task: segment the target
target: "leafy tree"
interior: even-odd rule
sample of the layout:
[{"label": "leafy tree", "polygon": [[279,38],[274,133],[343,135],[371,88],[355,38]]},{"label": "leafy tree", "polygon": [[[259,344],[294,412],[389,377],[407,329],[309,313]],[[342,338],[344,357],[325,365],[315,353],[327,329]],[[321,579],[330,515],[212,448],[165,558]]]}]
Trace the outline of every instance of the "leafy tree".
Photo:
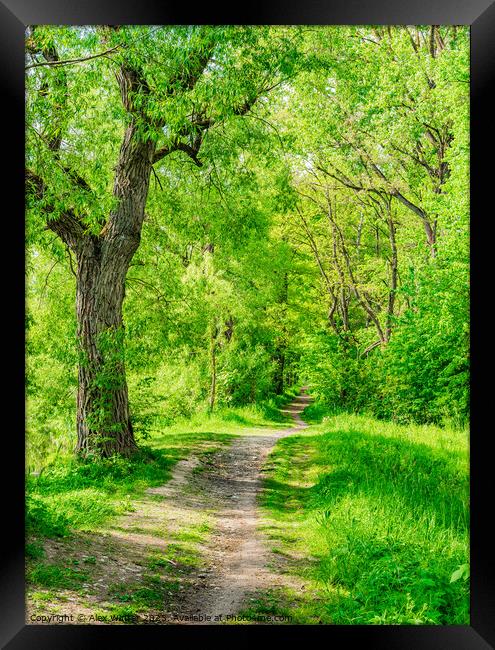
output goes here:
[{"label": "leafy tree", "polygon": [[[283,32],[275,39],[270,29],[207,27],[175,28],[148,28],[104,27],[95,29],[37,28],[30,29],[26,46],[35,61],[28,66],[28,114],[29,134],[26,175],[30,206],[76,257],[77,289],[76,303],[79,350],[79,380],[77,406],[78,451],[84,454],[130,454],[136,447],[129,409],[124,357],[122,309],[127,271],[140,243],[151,177],[157,178],[166,158],[175,153],[188,156],[195,165],[202,166],[201,151],[206,135],[229,119],[244,115],[290,71],[291,52]],[[93,63],[83,68],[80,58]]]}]

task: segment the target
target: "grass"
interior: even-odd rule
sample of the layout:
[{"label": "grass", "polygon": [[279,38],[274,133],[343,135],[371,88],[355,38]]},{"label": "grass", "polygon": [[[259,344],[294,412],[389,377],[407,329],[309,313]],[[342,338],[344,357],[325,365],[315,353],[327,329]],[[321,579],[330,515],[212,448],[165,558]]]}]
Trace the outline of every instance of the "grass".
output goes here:
[{"label": "grass", "polygon": [[40,563],[35,566],[28,573],[28,581],[32,584],[41,587],[56,589],[78,589],[89,577],[85,571],[75,567],[50,564],[44,564]]},{"label": "grass", "polygon": [[[330,415],[318,404],[311,404],[302,417],[313,425],[299,434],[280,439],[264,468],[264,488],[260,501],[265,517],[264,528],[276,567],[303,584],[302,588],[288,586],[257,594],[241,614],[249,621],[271,617],[286,617],[278,622],[301,624],[468,624],[468,536],[469,530],[467,432],[431,426],[399,425],[364,416],[336,412]],[[281,427],[287,420],[277,409],[293,396],[288,395],[260,406],[221,410],[160,428],[132,460],[118,458],[89,462],[60,457],[37,476],[27,478],[27,578],[37,605],[63,599],[64,590],[80,591],[90,580],[98,559],[89,554],[78,564],[68,560],[56,565],[45,559],[43,537],[70,537],[78,531],[101,531],[120,514],[133,510],[133,503],[148,487],[166,484],[177,461],[197,454],[207,463],[209,455],[239,435]],[[171,533],[166,553],[153,552],[146,561],[145,577],[140,581],[111,584],[107,614],[124,617],[160,609],[177,596],[181,579],[203,562],[197,547],[209,536],[211,523],[206,513],[203,518]]]},{"label": "grass", "polygon": [[[271,611],[286,614],[289,609],[295,623],[370,624],[469,624],[468,557],[468,444],[466,432],[428,426],[398,425],[359,415],[337,414],[300,434],[280,440],[268,461],[261,503],[268,522],[265,531],[285,570],[303,579],[316,594],[312,608],[301,595],[289,592],[260,594],[257,607],[250,606],[250,613]],[[322,417],[321,409],[313,406],[303,418]]]},{"label": "grass", "polygon": [[67,536],[78,530],[93,531],[119,515],[132,510],[131,501],[142,494],[149,487],[165,484],[170,478],[174,465],[180,460],[195,454],[206,457],[228,443],[242,430],[280,426],[287,418],[278,411],[279,405],[292,397],[293,391],[285,396],[271,399],[261,405],[221,409],[211,414],[201,412],[190,419],[180,420],[170,426],[159,427],[132,459],[116,458],[82,462],[73,458],[60,456],[36,474],[28,475],[26,483],[26,523],[27,533],[35,538]]},{"label": "grass", "polygon": [[124,603],[136,613],[146,612],[152,610],[160,610],[163,606],[164,602],[171,596],[177,593],[181,584],[178,580],[164,578],[159,574],[155,573],[144,576],[142,581],[134,584],[124,583],[115,584],[110,587],[109,593],[112,598],[120,603]]},{"label": "grass", "polygon": [[[28,475],[26,483],[26,526],[27,532],[26,555],[26,573],[30,596],[38,607],[49,603],[52,611],[58,603],[63,603],[68,591],[83,593],[96,578],[101,560],[90,553],[81,557],[80,562],[46,558],[44,539],[68,538],[70,548],[85,550],[82,533],[104,534],[108,528],[119,529],[118,516],[132,511],[137,500],[142,505],[144,495],[149,502],[161,501],[161,496],[145,495],[147,488],[165,484],[171,477],[174,466],[180,460],[196,455],[206,462],[211,455],[245,431],[262,431],[268,427],[279,427],[285,420],[277,406],[293,397],[288,395],[256,406],[218,410],[211,414],[197,414],[193,419],[177,421],[174,425],[161,426],[157,418],[157,429],[132,459],[115,458],[86,461],[60,455],[36,473]],[[180,579],[202,562],[197,546],[206,542],[211,526],[208,513],[203,515],[176,531],[154,530],[128,526],[121,530],[128,532],[151,534],[168,542],[166,554],[151,554],[147,565],[148,575],[141,582],[114,584],[109,594],[116,616],[162,608],[164,602],[176,593]],[[103,552],[112,555],[110,547]]]}]

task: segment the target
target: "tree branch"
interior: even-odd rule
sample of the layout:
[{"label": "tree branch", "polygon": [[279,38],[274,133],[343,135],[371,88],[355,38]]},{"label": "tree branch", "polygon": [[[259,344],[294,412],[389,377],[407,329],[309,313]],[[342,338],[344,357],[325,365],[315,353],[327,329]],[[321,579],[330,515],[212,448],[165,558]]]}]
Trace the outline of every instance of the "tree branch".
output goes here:
[{"label": "tree branch", "polygon": [[93,55],[87,57],[83,57],[74,59],[60,60],[49,60],[32,64],[25,67],[26,71],[33,68],[48,66],[60,66],[80,63],[95,59],[101,57],[106,56],[111,53],[124,46],[123,44],[120,44],[103,52]]},{"label": "tree branch", "polygon": [[[85,234],[85,229],[79,220],[71,210],[67,210],[54,219],[48,219],[46,228],[51,230],[59,236],[65,244],[76,252]],[[25,169],[26,183],[26,191],[40,201],[45,198],[46,188],[45,184],[41,177],[36,174],[30,169]],[[47,204],[41,209],[48,214],[54,213],[55,209],[53,205]]]},{"label": "tree branch", "polygon": [[[152,159],[152,164],[156,163],[175,151],[182,151],[187,154],[198,167],[202,167],[203,163],[199,160],[198,155],[206,132],[212,127],[222,122],[207,116],[203,113],[198,115],[192,115],[189,124],[181,129],[176,139],[172,142],[156,150]],[[261,95],[260,94],[248,99],[247,99],[240,105],[233,108],[233,114],[237,116],[243,116],[249,111]],[[193,144],[189,144],[179,139],[181,137],[190,136],[194,134]],[[265,91],[271,90],[274,86]]]}]

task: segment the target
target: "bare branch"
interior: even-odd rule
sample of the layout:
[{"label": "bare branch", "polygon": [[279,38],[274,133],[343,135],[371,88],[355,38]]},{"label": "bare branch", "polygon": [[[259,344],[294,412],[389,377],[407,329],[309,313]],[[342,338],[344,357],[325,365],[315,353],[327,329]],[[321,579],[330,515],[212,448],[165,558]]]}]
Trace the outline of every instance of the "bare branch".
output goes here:
[{"label": "bare branch", "polygon": [[368,354],[370,351],[376,347],[377,347],[383,343],[383,342],[384,341],[378,340],[367,347],[362,353],[362,355]]},{"label": "bare branch", "polygon": [[75,64],[84,62],[95,59],[101,57],[107,56],[111,53],[124,46],[123,44],[120,44],[103,52],[93,55],[87,57],[83,57],[74,59],[60,60],[49,60],[32,64],[25,67],[26,71],[33,68],[48,66],[59,66]]}]

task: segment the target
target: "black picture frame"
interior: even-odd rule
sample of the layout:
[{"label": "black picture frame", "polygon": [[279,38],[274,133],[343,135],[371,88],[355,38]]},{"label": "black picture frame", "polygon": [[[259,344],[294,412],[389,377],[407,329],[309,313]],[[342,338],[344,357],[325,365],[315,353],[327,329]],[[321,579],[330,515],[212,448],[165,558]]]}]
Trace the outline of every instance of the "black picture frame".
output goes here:
[{"label": "black picture frame", "polygon": [[[0,66],[3,118],[1,122],[3,157],[7,164],[2,176],[3,251],[13,254],[4,274],[4,320],[9,327],[3,346],[15,352],[3,374],[11,393],[3,409],[15,415],[9,427],[4,423],[2,477],[7,481],[2,500],[5,526],[2,538],[5,544],[0,588],[1,646],[13,650],[24,648],[50,649],[103,647],[109,644],[168,644],[180,640],[201,643],[222,635],[230,644],[249,645],[262,638],[278,644],[287,640],[306,643],[325,642],[331,649],[350,645],[386,649],[482,650],[495,647],[495,567],[491,529],[491,498],[494,493],[492,435],[482,415],[489,415],[489,389],[483,370],[490,339],[483,337],[482,325],[487,321],[481,306],[491,304],[482,285],[489,272],[487,224],[492,220],[492,165],[483,152],[493,150],[495,114],[488,97],[495,80],[495,1],[429,0],[336,0],[323,5],[319,0],[254,2],[227,6],[205,4],[198,8],[184,3],[162,4],[154,0],[122,0],[113,4],[99,0],[72,1],[62,0],[0,0]],[[470,24],[471,28],[471,332],[472,378],[471,435],[471,626],[209,626],[45,626],[25,625],[24,528],[24,352],[24,146],[24,29],[29,24]]]}]

